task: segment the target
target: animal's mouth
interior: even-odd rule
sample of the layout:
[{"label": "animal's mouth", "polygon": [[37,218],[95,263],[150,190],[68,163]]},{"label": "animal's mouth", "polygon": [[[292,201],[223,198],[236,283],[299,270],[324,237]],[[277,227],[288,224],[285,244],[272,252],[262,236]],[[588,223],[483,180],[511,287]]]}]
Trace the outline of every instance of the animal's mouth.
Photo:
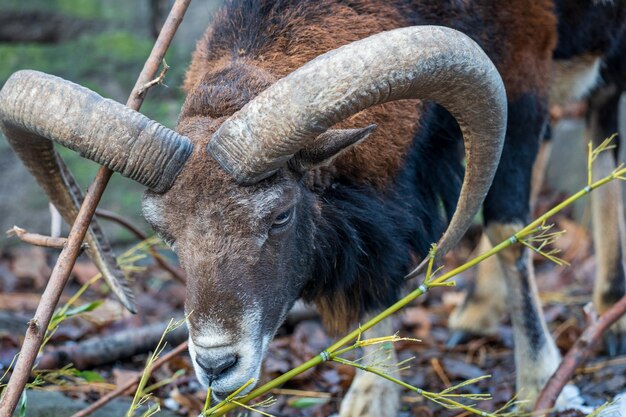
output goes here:
[{"label": "animal's mouth", "polygon": [[241,341],[233,345],[206,348],[206,342],[198,346],[190,339],[189,349],[198,381],[206,388],[211,388],[211,394],[214,400],[218,402],[224,399],[234,392],[245,386],[237,395],[243,395],[252,390],[256,383],[249,384],[248,380],[252,379],[257,383],[261,370],[262,356],[265,349],[258,337],[247,342]]},{"label": "animal's mouth", "polygon": [[[220,402],[224,400],[234,392],[237,390],[227,391],[216,389],[217,390],[212,389],[211,392],[212,397],[215,402]],[[243,396],[253,390],[256,385],[256,381],[246,386],[246,387],[242,390],[237,393],[237,397]]]},{"label": "animal's mouth", "polygon": [[[223,401],[234,392],[238,390],[240,387],[236,389],[232,390],[224,390],[222,387],[220,391],[219,384],[212,384],[211,391],[212,398],[215,404]],[[237,397],[243,396],[250,392],[256,386],[256,381],[248,385],[242,390],[238,392]],[[213,389],[213,386],[216,386],[217,389]]]},{"label": "animal's mouth", "polygon": [[227,398],[230,393],[212,391],[212,396],[214,401],[218,403],[221,402]]},{"label": "animal's mouth", "polygon": [[[214,400],[218,402],[223,400],[234,392],[239,391],[238,395],[244,395],[253,389],[259,377],[261,366],[260,362],[257,364],[252,364],[244,368],[238,367],[222,374],[217,377],[209,375],[203,370],[196,367],[196,375],[200,383],[206,388],[210,388],[210,392]],[[254,383],[248,383],[249,379],[254,379]],[[240,390],[244,385],[244,389]]]}]

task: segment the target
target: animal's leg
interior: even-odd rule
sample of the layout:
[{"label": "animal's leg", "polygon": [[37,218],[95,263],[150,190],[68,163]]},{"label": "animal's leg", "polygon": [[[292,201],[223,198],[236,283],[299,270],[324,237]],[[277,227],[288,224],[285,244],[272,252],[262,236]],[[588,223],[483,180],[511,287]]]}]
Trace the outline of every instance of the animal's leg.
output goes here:
[{"label": "animal's leg", "polygon": [[[507,304],[513,326],[515,347],[515,362],[517,374],[516,381],[517,389],[520,393],[519,399],[529,401],[522,407],[532,407],[535,399],[545,383],[556,369],[560,362],[560,355],[551,337],[544,319],[536,285],[530,251],[520,245],[515,245],[499,253],[499,257],[502,263],[507,289]],[[506,224],[493,222],[487,228],[487,232],[493,242],[502,242],[521,229],[522,223],[512,223]]]},{"label": "animal's leg", "polygon": [[[597,266],[593,297],[593,301],[597,311],[602,314],[625,294],[626,278],[624,267],[624,259],[625,227],[621,183],[614,181],[594,191],[591,196],[592,209],[593,235]],[[589,100],[587,138],[596,147],[605,139],[618,131],[618,111],[620,91],[611,84],[595,91]],[[626,317],[624,317],[612,327],[605,340],[607,350],[610,356],[626,352]],[[617,152],[606,151],[600,154],[593,165],[593,176],[594,180],[607,176],[616,168]]]},{"label": "animal's leg", "polygon": [[[490,257],[478,265],[476,280],[470,288],[463,303],[454,310],[449,319],[449,326],[452,331],[452,335],[448,341],[448,346],[453,346],[466,340],[473,335],[495,334],[500,319],[505,310],[506,285],[503,279],[504,272],[498,257]],[[477,254],[483,253],[492,247],[487,235],[483,234],[477,250]]]},{"label": "animal's leg", "polygon": [[[491,257],[480,263],[477,268],[476,280],[471,286],[462,304],[457,307],[451,314],[449,320],[449,326],[452,332],[447,344],[450,348],[467,340],[476,335],[496,334],[499,321],[505,310],[506,284],[503,279],[504,271],[498,257]],[[534,207],[544,179],[547,164],[551,151],[551,133],[548,125],[543,134],[543,139],[532,171],[530,207]],[[480,255],[493,247],[486,233],[482,234],[481,240],[476,252]]]},{"label": "animal's leg", "polygon": [[[528,222],[532,167],[538,150],[538,144],[546,119],[545,102],[530,94],[525,94],[509,102],[509,116],[506,141],[496,177],[485,201],[484,212],[487,233],[491,241],[495,245],[508,238]],[[560,362],[560,355],[547,329],[538,295],[530,253],[524,246],[517,244],[499,253],[498,257],[502,266],[507,289],[506,299],[514,331],[515,359],[517,374],[517,388],[520,393],[520,398],[528,401],[524,406],[531,407],[539,392]]]},{"label": "animal's leg", "polygon": [[[341,403],[340,412],[340,417],[396,417],[400,407],[400,386],[372,373],[358,370],[349,390]],[[386,345],[377,344],[363,348],[365,364],[373,366],[382,361],[387,365],[396,364],[397,360],[395,349],[392,344]],[[363,338],[371,338],[389,336],[394,334],[391,319],[387,318],[372,329],[363,334]],[[392,376],[397,377],[397,373]]]}]

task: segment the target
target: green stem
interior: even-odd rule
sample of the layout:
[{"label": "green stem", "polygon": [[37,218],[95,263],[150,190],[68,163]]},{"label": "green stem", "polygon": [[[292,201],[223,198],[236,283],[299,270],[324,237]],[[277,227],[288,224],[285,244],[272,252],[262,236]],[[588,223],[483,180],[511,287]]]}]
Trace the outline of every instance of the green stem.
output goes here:
[{"label": "green stem", "polygon": [[212,391],[211,387],[210,386],[207,390],[207,395],[205,401],[205,402],[202,413],[201,413],[203,416],[207,414],[207,410],[210,408]]}]

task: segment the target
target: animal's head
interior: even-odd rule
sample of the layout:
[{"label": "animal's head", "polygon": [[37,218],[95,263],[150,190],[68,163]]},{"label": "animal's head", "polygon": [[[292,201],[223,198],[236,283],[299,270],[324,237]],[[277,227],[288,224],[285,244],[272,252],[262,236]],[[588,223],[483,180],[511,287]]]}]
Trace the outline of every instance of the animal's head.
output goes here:
[{"label": "animal's head", "polygon": [[[212,384],[215,394],[228,393],[258,374],[263,351],[294,302],[307,279],[306,267],[311,253],[311,241],[315,215],[309,193],[301,186],[298,174],[285,169],[258,183],[241,186],[211,158],[206,158],[206,148],[193,154],[171,189],[162,195],[148,190],[143,199],[143,215],[175,251],[187,276],[187,295],[186,306],[190,336],[190,351],[198,378],[205,385]],[[202,143],[201,139],[188,132],[195,144]]]},{"label": "animal's head", "polygon": [[[145,218],[175,250],[187,274],[190,350],[200,381],[218,393],[229,393],[259,374],[262,354],[285,316],[311,277],[310,261],[320,208],[316,195],[301,181],[309,170],[330,163],[343,150],[366,138],[374,128],[332,130],[334,124],[370,106],[397,99],[420,98],[438,101],[456,117],[463,132],[467,153],[467,168],[458,208],[439,245],[443,253],[461,237],[480,207],[495,172],[506,126],[506,102],[503,86],[495,67],[473,41],[455,30],[437,27],[413,27],[382,33],[324,54],[272,85],[227,119],[193,111],[194,92],[189,95],[179,123],[177,134],[77,86],[50,77],[29,73],[7,83],[0,96],[0,107],[5,134],[14,142],[31,140],[34,136],[55,140],[150,187],[142,202]],[[46,96],[55,96],[54,107],[63,107],[62,117],[34,114],[47,110],[43,104],[30,105],[44,89]],[[92,118],[85,120],[85,107]]]}]

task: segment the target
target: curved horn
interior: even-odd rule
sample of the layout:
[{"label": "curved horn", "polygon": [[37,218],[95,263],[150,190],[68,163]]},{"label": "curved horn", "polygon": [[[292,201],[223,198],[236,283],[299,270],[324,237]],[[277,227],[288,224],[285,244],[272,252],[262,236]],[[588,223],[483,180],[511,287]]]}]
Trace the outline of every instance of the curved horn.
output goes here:
[{"label": "curved horn", "polygon": [[223,123],[209,143],[209,151],[226,171],[242,184],[254,183],[269,176],[291,159],[298,150],[336,123],[370,106],[398,99],[425,99],[437,102],[446,108],[457,120],[463,133],[467,159],[466,172],[457,207],[449,226],[438,244],[438,256],[442,256],[462,237],[483,202],[495,174],[502,148],[506,126],[507,102],[503,83],[494,65],[478,45],[467,36],[453,29],[434,26],[420,26],[392,30],[349,44],[318,57],[274,84]]},{"label": "curved horn", "polygon": [[78,85],[54,76],[35,71],[25,70],[17,72],[10,77],[0,92],[0,121],[7,137],[11,143],[19,143],[21,139],[54,141],[79,153],[83,156],[144,185],[161,194],[169,189],[192,150],[191,142],[186,138],[115,101],[103,98],[94,92]]},{"label": "curved horn", "polygon": [[[40,185],[68,223],[73,223],[82,198],[79,188],[53,147],[52,141],[74,150],[86,157],[145,185],[157,192],[163,192],[169,189],[193,149],[189,140],[119,103],[106,99],[87,89],[57,77],[34,71],[20,71],[12,75],[0,91],[0,127],[13,149],[36,178]],[[89,245],[88,252],[115,293],[129,310],[135,311],[132,293],[127,284],[123,273],[117,264],[109,245],[96,222],[92,221],[86,240]]]}]

